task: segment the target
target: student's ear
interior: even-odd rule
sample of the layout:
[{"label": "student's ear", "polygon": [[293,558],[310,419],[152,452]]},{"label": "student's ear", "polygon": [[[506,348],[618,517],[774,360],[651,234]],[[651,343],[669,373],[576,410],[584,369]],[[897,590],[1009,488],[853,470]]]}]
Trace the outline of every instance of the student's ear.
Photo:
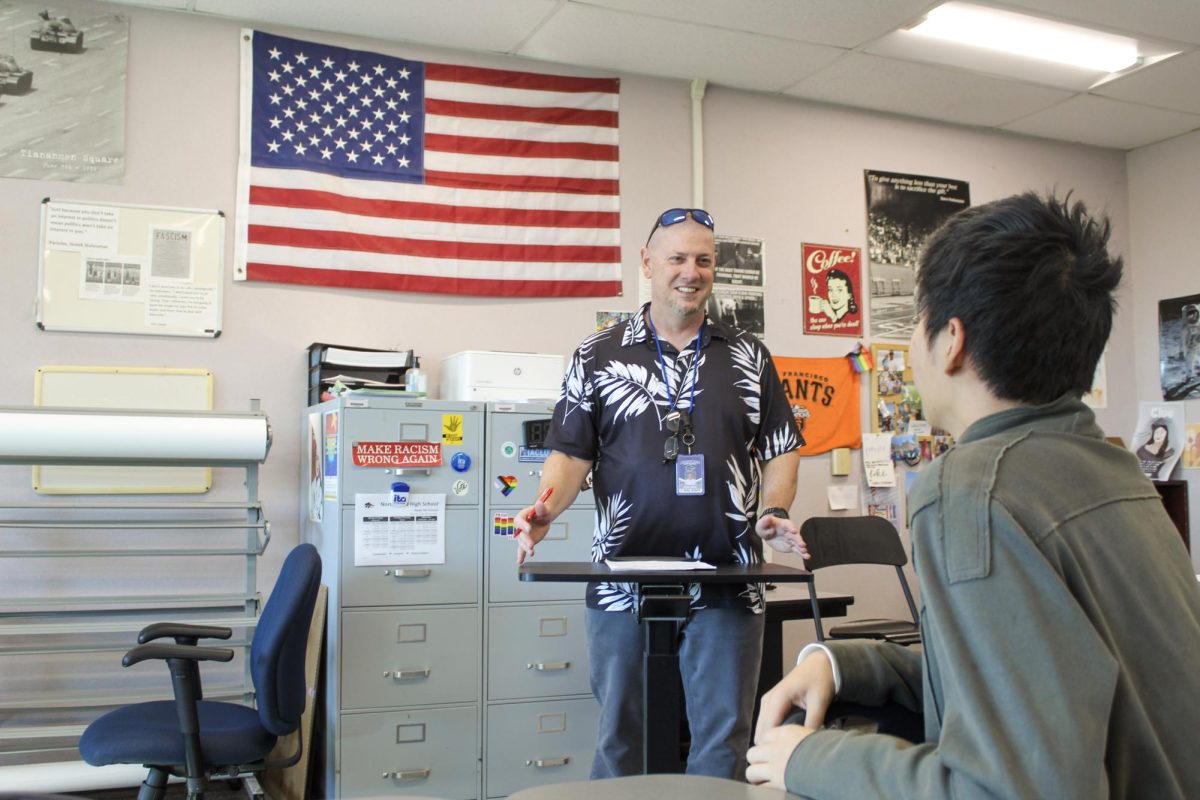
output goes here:
[{"label": "student's ear", "polygon": [[944,362],[947,375],[958,371],[965,365],[966,357],[965,345],[966,341],[966,332],[962,320],[957,317],[951,317],[947,324],[938,346],[944,347]]}]

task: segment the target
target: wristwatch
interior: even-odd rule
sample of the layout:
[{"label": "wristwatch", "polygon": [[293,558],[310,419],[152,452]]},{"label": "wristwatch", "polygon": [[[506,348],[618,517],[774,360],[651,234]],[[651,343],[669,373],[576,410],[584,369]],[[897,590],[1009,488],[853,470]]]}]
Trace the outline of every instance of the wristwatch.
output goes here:
[{"label": "wristwatch", "polygon": [[769,507],[759,512],[758,518],[760,519],[769,515],[781,519],[790,520],[790,516],[787,510],[781,507]]}]

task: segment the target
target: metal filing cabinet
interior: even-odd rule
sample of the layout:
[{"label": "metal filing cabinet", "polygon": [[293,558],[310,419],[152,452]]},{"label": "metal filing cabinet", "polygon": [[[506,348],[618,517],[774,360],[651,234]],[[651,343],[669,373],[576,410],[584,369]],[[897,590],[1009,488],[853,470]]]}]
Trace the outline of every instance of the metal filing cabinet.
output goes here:
[{"label": "metal filing cabinet", "polygon": [[[305,472],[304,538],[320,548],[329,595],[321,732],[315,750],[322,796],[352,798],[414,795],[471,800],[481,798],[483,646],[483,507],[488,485],[483,456],[485,415],[482,404],[431,400],[394,394],[349,394],[307,409],[303,430],[310,454]],[[356,550],[381,549],[380,541],[356,541],[356,494],[387,495],[377,508],[386,512],[396,480],[407,484],[412,495],[444,495],[444,563],[382,563],[393,556],[379,555],[371,566],[356,566]],[[407,547],[390,539],[386,547]]]},{"label": "metal filing cabinet", "polygon": [[[487,528],[484,618],[485,647],[484,760],[484,796],[493,799],[540,784],[588,779],[593,758],[598,707],[590,693],[585,626],[584,583],[522,582],[517,579],[515,545],[511,538],[514,514],[534,502],[547,450],[540,447],[554,410],[551,403],[488,403],[486,427],[486,466],[489,483],[484,516]],[[595,510],[590,490],[585,492],[552,524],[550,534],[536,547],[538,561],[589,561]]]}]

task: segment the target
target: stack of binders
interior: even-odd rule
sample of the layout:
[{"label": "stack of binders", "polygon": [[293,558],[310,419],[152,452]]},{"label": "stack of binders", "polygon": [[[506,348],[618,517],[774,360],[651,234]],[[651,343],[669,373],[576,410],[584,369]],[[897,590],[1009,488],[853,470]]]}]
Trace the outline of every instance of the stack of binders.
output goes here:
[{"label": "stack of binders", "polygon": [[309,361],[309,385],[308,404],[312,405],[330,399],[328,393],[337,382],[351,389],[368,388],[404,390],[404,374],[413,364],[412,352],[407,350],[384,350],[317,343],[313,343],[308,347]]}]

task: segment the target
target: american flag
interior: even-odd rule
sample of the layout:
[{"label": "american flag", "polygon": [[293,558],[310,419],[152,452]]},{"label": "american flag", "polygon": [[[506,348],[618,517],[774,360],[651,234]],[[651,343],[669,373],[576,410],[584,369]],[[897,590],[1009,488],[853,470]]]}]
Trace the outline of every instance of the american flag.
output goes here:
[{"label": "american flag", "polygon": [[498,296],[613,296],[621,294],[617,130],[619,81],[429,63],[247,31],[243,38],[242,139],[239,179],[235,278],[345,287]]}]

